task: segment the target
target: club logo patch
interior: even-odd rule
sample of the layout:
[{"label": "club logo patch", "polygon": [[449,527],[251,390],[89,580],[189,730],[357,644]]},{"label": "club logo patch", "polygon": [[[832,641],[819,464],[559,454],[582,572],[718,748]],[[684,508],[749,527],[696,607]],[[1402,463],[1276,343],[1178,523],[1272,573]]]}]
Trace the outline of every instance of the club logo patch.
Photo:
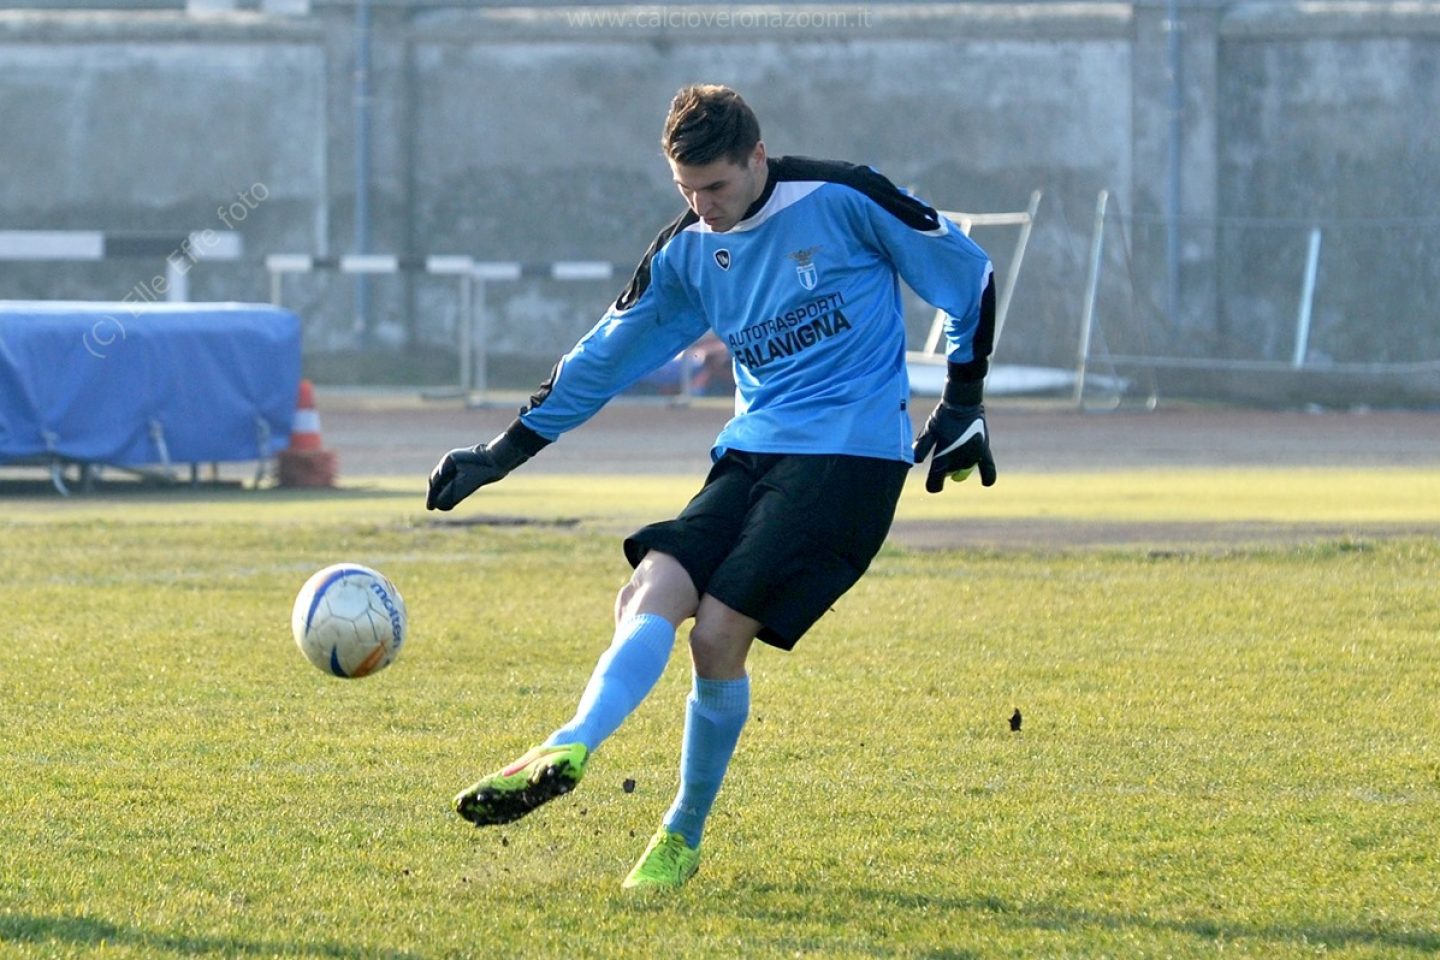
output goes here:
[{"label": "club logo patch", "polygon": [[823,247],[816,246],[786,254],[789,258],[795,260],[797,265],[796,269],[798,278],[802,287],[807,290],[812,290],[816,287],[818,280],[818,272],[813,260],[815,253]]},{"label": "club logo patch", "polygon": [[722,248],[714,252],[714,257],[715,261],[720,268],[727,271],[730,267],[731,263],[731,255],[729,250]]}]

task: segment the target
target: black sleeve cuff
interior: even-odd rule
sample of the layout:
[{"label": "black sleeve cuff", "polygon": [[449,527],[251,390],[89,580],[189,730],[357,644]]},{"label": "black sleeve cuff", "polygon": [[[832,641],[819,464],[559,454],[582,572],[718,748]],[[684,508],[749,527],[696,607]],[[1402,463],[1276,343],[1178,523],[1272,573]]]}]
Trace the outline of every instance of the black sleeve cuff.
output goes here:
[{"label": "black sleeve cuff", "polygon": [[988,359],[983,358],[965,363],[948,363],[947,379],[943,395],[944,402],[951,406],[974,406],[982,403],[983,397],[984,379],[988,372]]},{"label": "black sleeve cuff", "polygon": [[552,442],[522,423],[521,419],[517,418],[505,429],[505,435],[519,449],[527,455],[532,457]]}]

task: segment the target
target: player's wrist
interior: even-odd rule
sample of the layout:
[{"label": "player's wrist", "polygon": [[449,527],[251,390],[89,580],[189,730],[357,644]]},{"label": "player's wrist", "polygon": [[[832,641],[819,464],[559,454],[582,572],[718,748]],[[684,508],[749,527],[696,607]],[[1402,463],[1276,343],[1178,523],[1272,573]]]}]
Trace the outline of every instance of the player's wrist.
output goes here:
[{"label": "player's wrist", "polygon": [[526,426],[517,418],[503,432],[481,447],[489,456],[496,467],[508,473],[525,462],[551,442]]},{"label": "player's wrist", "polygon": [[535,455],[552,442],[524,424],[520,419],[516,418],[506,429],[502,435],[511,444],[524,453],[527,458]]},{"label": "player's wrist", "polygon": [[947,378],[942,397],[944,405],[951,408],[978,407],[983,401],[984,379],[988,371],[988,361],[982,359],[965,363],[948,363]]}]

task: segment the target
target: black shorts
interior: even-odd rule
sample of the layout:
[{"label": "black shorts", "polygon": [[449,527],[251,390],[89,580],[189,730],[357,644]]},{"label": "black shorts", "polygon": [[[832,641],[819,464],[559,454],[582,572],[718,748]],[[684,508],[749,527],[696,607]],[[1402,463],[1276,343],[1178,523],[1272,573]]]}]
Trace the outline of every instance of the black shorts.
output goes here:
[{"label": "black shorts", "polygon": [[910,465],[906,462],[840,455],[755,454],[729,450],[711,469],[704,486],[676,519],[648,525],[625,540],[624,551],[633,567],[652,549],[674,556],[689,574],[696,588],[763,625],[758,638],[787,651],[860,578],[884,542]]}]

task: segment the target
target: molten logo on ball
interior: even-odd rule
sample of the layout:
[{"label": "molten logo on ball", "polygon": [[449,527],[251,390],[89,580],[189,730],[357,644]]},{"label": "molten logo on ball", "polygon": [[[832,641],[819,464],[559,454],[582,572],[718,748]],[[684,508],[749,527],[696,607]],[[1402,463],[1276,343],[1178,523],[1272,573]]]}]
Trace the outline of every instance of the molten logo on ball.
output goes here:
[{"label": "molten logo on ball", "polygon": [[376,570],[355,563],[340,563],[319,570],[306,581],[296,598],[292,613],[292,629],[296,643],[312,664],[324,671],[343,678],[362,678],[385,668],[399,655],[406,636],[407,622],[404,602],[392,582]]}]

